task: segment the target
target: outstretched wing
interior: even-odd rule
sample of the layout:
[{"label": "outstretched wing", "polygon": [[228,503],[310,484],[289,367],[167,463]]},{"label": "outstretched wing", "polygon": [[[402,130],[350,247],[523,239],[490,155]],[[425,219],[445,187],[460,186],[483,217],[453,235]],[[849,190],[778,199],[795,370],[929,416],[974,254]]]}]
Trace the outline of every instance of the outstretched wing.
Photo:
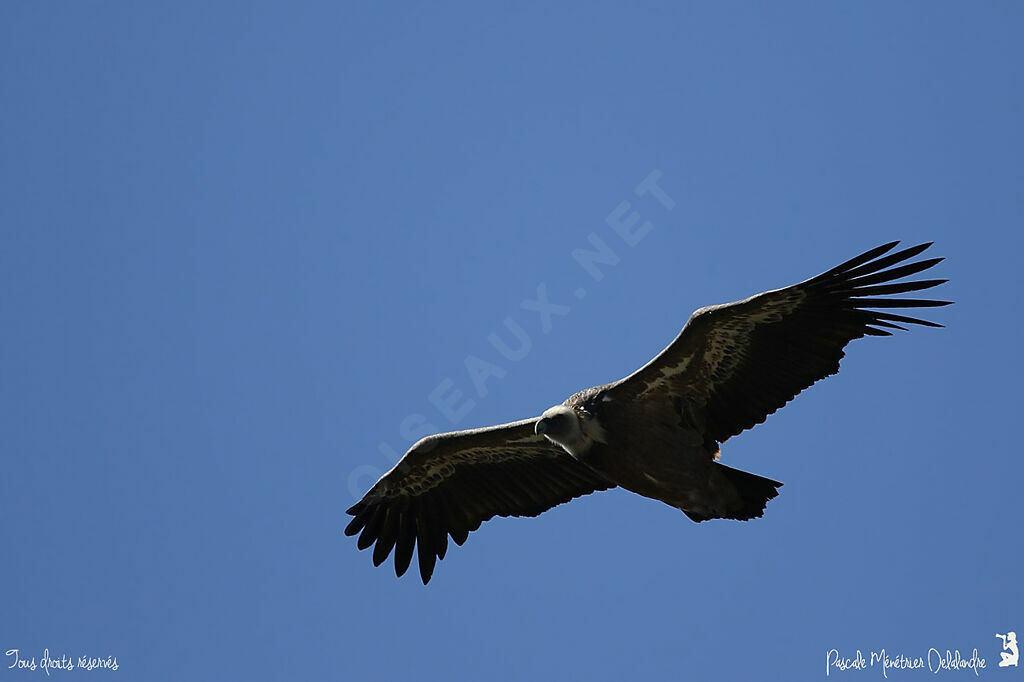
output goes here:
[{"label": "outstretched wing", "polygon": [[761,422],[811,384],[837,372],[847,342],[866,335],[887,336],[902,323],[941,327],[933,322],[872,309],[929,307],[949,304],[943,301],[883,297],[933,287],[947,280],[894,281],[928,269],[943,259],[934,258],[892,267],[922,253],[931,242],[888,254],[900,242],[892,242],[871,250],[803,283],[763,293],[742,301],[703,308],[695,312],[673,342],[645,366],[608,389],[624,399],[648,398],[672,406],[677,398],[686,398],[702,409],[706,434],[720,442]]},{"label": "outstretched wing", "polygon": [[445,557],[448,535],[459,545],[483,522],[495,516],[534,516],[579,496],[615,486],[553,444],[534,432],[535,418],[492,427],[434,435],[420,441],[347,512],[355,517],[344,530],[347,536],[359,533],[358,547],[363,550],[374,544],[373,561],[378,567],[395,548],[395,573],[401,577],[409,566],[416,543],[423,584],[430,580],[436,560]]}]

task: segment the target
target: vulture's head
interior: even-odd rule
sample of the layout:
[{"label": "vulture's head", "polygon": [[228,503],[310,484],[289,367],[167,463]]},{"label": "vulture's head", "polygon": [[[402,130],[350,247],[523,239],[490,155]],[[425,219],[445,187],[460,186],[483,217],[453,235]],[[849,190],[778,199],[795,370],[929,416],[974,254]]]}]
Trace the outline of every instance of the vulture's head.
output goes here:
[{"label": "vulture's head", "polygon": [[578,458],[584,454],[595,440],[603,441],[603,431],[595,418],[586,413],[582,413],[570,407],[563,405],[557,405],[545,411],[535,425],[535,433],[562,447],[572,456]]}]

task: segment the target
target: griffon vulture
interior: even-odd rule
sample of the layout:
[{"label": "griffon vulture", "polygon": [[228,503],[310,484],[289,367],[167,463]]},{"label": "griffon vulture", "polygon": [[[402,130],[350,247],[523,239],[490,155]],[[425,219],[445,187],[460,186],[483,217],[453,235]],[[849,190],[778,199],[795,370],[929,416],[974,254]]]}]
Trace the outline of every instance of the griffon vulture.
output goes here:
[{"label": "griffon vulture", "polygon": [[495,516],[534,516],[576,497],[618,486],[675,507],[697,522],[718,518],[744,520],[761,517],[767,502],[778,495],[779,482],[719,464],[719,444],[762,421],[816,381],[838,372],[846,344],[863,336],[887,336],[902,323],[941,327],[930,321],[877,310],[942,306],[946,301],[886,297],[931,288],[947,280],[896,281],[933,267],[941,257],[903,263],[922,253],[931,243],[892,252],[898,241],[872,249],[807,281],[735,302],[698,309],[667,348],[631,375],[612,383],[582,390],[534,418],[489,427],[432,435],[417,442],[347,513],[354,516],[344,533],[358,536],[359,550],[374,546],[373,563],[380,566],[394,549],[396,575],[405,574],[417,544],[421,579],[427,584],[437,561],[445,556],[449,536],[459,546],[484,522]]}]

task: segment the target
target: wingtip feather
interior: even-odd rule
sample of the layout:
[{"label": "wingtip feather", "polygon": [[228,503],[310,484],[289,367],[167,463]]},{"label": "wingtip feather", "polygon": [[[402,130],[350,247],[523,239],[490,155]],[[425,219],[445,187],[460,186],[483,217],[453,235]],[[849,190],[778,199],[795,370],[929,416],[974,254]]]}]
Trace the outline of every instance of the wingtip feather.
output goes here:
[{"label": "wingtip feather", "polygon": [[365,524],[366,520],[365,515],[358,515],[349,522],[344,530],[344,534],[347,536],[353,536],[360,532]]}]

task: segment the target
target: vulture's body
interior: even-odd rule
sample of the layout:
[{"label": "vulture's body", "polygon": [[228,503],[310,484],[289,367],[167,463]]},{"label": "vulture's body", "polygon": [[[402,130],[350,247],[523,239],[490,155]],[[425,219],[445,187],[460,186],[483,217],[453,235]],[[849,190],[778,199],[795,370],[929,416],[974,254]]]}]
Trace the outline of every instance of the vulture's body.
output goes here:
[{"label": "vulture's body", "polygon": [[534,516],[574,497],[618,486],[678,508],[695,521],[722,518],[744,520],[759,517],[781,483],[719,464],[719,443],[757,424],[815,381],[837,372],[847,342],[866,335],[888,336],[902,324],[941,326],[928,321],[871,309],[946,306],[945,301],[878,297],[931,288],[946,280],[894,281],[936,265],[939,257],[892,267],[923,252],[930,243],[889,254],[895,242],[867,252],[805,282],[733,303],[697,310],[670,346],[636,372],[617,382],[580,391],[538,417],[487,428],[433,435],[420,441],[351,508],[347,535],[359,534],[360,550],[375,544],[372,561],[379,566],[394,549],[396,573],[401,576],[409,566],[416,544],[423,583],[430,579],[436,560],[445,556],[449,536],[460,546],[474,529],[493,516]]},{"label": "vulture's body", "polygon": [[[616,383],[581,391],[543,414],[535,429],[561,446],[573,457],[605,478],[628,490],[679,508],[695,521],[717,518],[744,520],[760,516],[768,500],[775,497],[781,483],[724,466],[717,462],[718,444],[710,438],[700,421],[701,410],[681,397],[665,405],[630,399],[615,390]],[[575,423],[581,426],[580,431],[565,437],[565,424],[571,432]],[[643,424],[641,434],[635,430],[634,424]],[[631,453],[629,457],[616,456],[623,452]]]}]

